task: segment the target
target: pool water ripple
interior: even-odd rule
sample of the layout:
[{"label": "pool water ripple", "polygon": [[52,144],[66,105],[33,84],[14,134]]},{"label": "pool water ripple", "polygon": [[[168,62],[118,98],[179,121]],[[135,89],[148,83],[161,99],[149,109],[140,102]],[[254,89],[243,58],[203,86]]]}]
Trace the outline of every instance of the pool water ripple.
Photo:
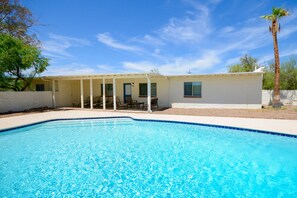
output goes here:
[{"label": "pool water ripple", "polygon": [[41,197],[47,196],[58,197],[76,196],[129,197],[139,196],[144,197],[223,197],[292,197],[297,196],[297,139],[293,138],[221,128],[173,123],[136,121],[131,119],[117,119],[54,121],[0,133],[0,197],[30,197],[34,196]]}]

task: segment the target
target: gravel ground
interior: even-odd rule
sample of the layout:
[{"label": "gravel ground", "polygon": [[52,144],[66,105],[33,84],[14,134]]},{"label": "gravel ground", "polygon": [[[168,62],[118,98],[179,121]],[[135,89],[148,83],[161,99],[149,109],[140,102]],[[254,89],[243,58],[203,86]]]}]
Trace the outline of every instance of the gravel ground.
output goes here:
[{"label": "gravel ground", "polygon": [[[203,116],[226,117],[249,118],[253,118],[276,119],[297,120],[297,107],[286,106],[280,109],[273,109],[270,107],[266,107],[262,109],[255,110],[249,109],[190,109],[174,108],[170,108],[162,110],[154,111],[153,114],[165,114],[180,115]],[[28,111],[24,112],[12,113],[0,114],[0,118],[14,116],[29,114],[45,112],[52,111],[65,111],[75,109],[80,109],[78,108],[62,108],[60,109],[35,109]],[[142,111],[138,113],[143,113]]]},{"label": "gravel ground", "polygon": [[296,107],[287,106],[280,109],[274,109],[270,107],[268,107],[261,109],[256,110],[250,109],[190,109],[172,108],[166,109],[162,111],[156,111],[153,113],[160,114],[169,114],[182,115],[203,116],[228,117],[249,118],[255,118],[274,119],[278,119],[297,120],[297,107]]}]

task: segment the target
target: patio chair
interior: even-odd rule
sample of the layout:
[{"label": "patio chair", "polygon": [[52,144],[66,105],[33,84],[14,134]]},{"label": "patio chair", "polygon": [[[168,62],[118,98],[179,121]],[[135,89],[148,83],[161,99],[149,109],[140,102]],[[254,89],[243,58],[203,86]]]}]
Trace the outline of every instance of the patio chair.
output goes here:
[{"label": "patio chair", "polygon": [[116,104],[118,109],[123,108],[123,109],[127,109],[128,108],[128,104],[126,103],[122,103],[118,97],[116,97]]},{"label": "patio chair", "polygon": [[106,96],[106,107],[113,107],[113,97],[112,96],[108,96],[107,98]]},{"label": "patio chair", "polygon": [[84,107],[90,107],[90,98],[89,95],[84,103]]},{"label": "patio chair", "polygon": [[94,102],[93,106],[96,108],[104,107],[103,106],[103,102],[102,97],[97,96],[94,98]]},{"label": "patio chair", "polygon": [[158,108],[158,98],[157,97],[153,97],[152,99],[151,97],[151,107],[154,108]]},{"label": "patio chair", "polygon": [[[158,108],[158,98],[156,97],[152,97],[151,100],[151,109],[156,108]],[[147,104],[145,104],[144,103],[143,108],[147,108]]]},{"label": "patio chair", "polygon": [[130,97],[127,98],[127,103],[128,107],[135,108],[133,107],[137,106],[138,102],[137,104],[137,100],[134,100]]}]

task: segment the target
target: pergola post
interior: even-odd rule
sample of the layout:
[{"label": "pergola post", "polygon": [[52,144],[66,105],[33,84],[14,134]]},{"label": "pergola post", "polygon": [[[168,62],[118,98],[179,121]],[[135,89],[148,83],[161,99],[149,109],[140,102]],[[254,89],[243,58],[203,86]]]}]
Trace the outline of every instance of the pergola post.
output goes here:
[{"label": "pergola post", "polygon": [[147,104],[147,110],[149,113],[152,112],[151,107],[151,81],[149,77],[147,76],[146,75],[147,79],[147,102],[148,106]]},{"label": "pergola post", "polygon": [[103,96],[103,110],[106,110],[106,100],[105,87],[105,78],[103,78],[102,92]]},{"label": "pergola post", "polygon": [[81,107],[83,110],[84,106],[84,96],[82,95],[84,95],[83,91],[84,93],[83,88],[83,79],[80,79],[80,87],[81,101]]},{"label": "pergola post", "polygon": [[55,80],[52,80],[52,98],[53,108],[56,108],[56,97],[55,90],[56,92],[55,84]]},{"label": "pergola post", "polygon": [[90,81],[90,109],[93,109],[93,83],[91,82],[93,82],[91,78]]},{"label": "pergola post", "polygon": [[116,104],[117,106],[116,101],[116,80],[117,79],[113,78],[113,101],[114,111],[116,111]]}]

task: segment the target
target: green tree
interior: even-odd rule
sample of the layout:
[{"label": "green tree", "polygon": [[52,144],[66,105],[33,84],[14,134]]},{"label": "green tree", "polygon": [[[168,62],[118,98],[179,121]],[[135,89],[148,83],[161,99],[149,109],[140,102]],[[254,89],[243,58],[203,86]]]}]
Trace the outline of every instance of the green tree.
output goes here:
[{"label": "green tree", "polygon": [[[280,89],[283,90],[297,90],[297,57],[292,57],[291,59],[282,63],[280,67]],[[274,82],[275,76],[274,69],[274,65],[273,63],[269,65],[269,66],[265,71],[263,81],[263,89],[273,90],[274,88]]]},{"label": "green tree", "polygon": [[240,58],[240,62],[239,64],[235,64],[229,67],[229,69],[228,69],[230,73],[239,72],[251,72],[255,70],[257,66],[257,59],[251,56],[247,54]]},{"label": "green tree", "polygon": [[31,83],[33,78],[38,74],[39,74],[46,70],[46,68],[48,65],[48,59],[43,57],[40,50],[35,46],[29,44],[22,40],[6,34],[0,34],[0,88],[4,90],[24,91]]},{"label": "green tree", "polygon": [[278,108],[282,105],[280,101],[280,91],[279,93],[280,87],[280,63],[279,54],[277,37],[277,33],[280,29],[280,27],[278,21],[281,18],[289,15],[289,12],[286,10],[282,8],[273,8],[272,10],[272,14],[263,16],[261,17],[267,20],[271,21],[271,26],[269,26],[269,30],[271,31],[273,39],[274,47],[275,70],[275,75],[274,90],[274,94],[273,98],[272,105],[274,108]]},{"label": "green tree", "polygon": [[36,24],[37,21],[34,19],[32,14],[30,10],[19,3],[19,0],[0,0],[0,33],[4,34],[8,34],[21,39],[26,40],[24,41],[29,42],[32,44],[36,44],[39,42],[38,41],[35,34],[29,34],[28,32],[29,28]]},{"label": "green tree", "polygon": [[285,62],[281,64],[281,66],[280,71],[281,69],[280,76],[281,81],[280,85],[280,89],[285,90],[297,90],[297,59],[295,58],[291,58],[290,60]]},{"label": "green tree", "polygon": [[263,76],[263,84],[262,88],[265,90],[273,90],[274,86],[274,64],[270,64],[267,69],[266,67],[264,71],[265,72]]}]

